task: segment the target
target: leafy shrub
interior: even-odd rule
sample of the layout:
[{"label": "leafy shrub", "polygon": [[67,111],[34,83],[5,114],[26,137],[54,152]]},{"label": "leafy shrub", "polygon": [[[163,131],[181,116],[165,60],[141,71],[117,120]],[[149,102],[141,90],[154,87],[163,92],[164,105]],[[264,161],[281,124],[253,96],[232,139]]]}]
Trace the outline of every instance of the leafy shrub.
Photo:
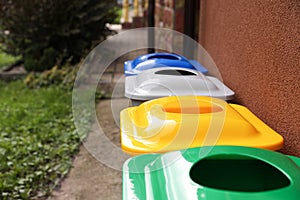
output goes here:
[{"label": "leafy shrub", "polygon": [[0,26],[2,30],[6,30],[10,34],[0,34],[0,40],[5,46],[7,52],[16,55],[21,55],[24,60],[26,69],[30,71],[41,71],[49,69],[55,64],[62,65],[68,60],[73,64],[78,62],[88,51],[95,44],[104,39],[110,32],[105,26],[106,23],[113,22],[117,16],[117,10],[115,6],[116,1],[106,0],[97,1],[91,0],[47,0],[43,1],[39,0],[23,0],[21,1],[0,1]]},{"label": "leafy shrub", "polygon": [[[75,66],[72,66],[66,65],[61,68],[57,66],[55,66],[51,69],[45,71],[41,73],[33,72],[29,73],[25,79],[24,82],[28,87],[33,89],[36,88],[46,87],[53,86],[57,86],[65,90],[70,91],[72,90],[76,79],[77,73],[79,69],[79,64]],[[98,87],[95,94],[95,99],[98,100],[109,97],[109,94],[107,94],[107,91],[103,90],[104,89]]]},{"label": "leafy shrub", "polygon": [[56,60],[59,53],[56,51],[51,47],[50,48],[44,49],[41,57],[39,60],[35,59],[30,55],[32,54],[25,54],[24,57],[25,62],[24,63],[25,69],[28,71],[41,71],[45,70],[50,69],[56,64]]},{"label": "leafy shrub", "polygon": [[74,83],[75,82],[78,69],[78,66],[65,66],[61,68],[58,68],[58,66],[54,66],[51,70],[47,70],[41,73],[37,73],[33,72],[29,73],[25,79],[24,82],[29,88],[38,88],[51,86],[55,85],[67,90],[72,90]]}]

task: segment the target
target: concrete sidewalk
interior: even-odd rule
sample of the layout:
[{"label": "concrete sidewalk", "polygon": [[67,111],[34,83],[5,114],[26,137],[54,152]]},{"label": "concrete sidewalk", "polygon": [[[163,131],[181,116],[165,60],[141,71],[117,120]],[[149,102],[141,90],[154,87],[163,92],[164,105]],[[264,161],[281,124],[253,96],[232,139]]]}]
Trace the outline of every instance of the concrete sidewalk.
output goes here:
[{"label": "concrete sidewalk", "polygon": [[[76,156],[73,163],[73,167],[67,177],[61,182],[61,187],[52,193],[48,200],[120,200],[122,196],[122,174],[121,170],[115,170],[103,164],[93,157],[87,150],[84,145],[82,145],[79,152]],[[132,59],[139,55],[147,53],[143,50],[132,52],[119,58],[106,69],[99,82],[98,87],[105,90],[108,93],[113,93],[112,99],[100,100],[96,106],[96,110],[98,121],[106,136],[112,144],[121,149],[120,144],[119,117],[119,112],[124,108],[130,106],[129,100],[124,97],[124,79],[123,64],[125,60]],[[97,140],[93,139],[97,137],[97,121],[93,126],[91,131],[87,137],[87,141],[92,142],[91,146],[97,145]],[[100,146],[96,146],[98,152],[105,151],[104,146],[98,145]],[[92,77],[90,81],[94,81]],[[122,165],[118,167],[121,169]]]},{"label": "concrete sidewalk", "polygon": [[[88,152],[84,146],[81,146],[79,154],[75,158],[73,165],[74,166],[65,180],[63,181],[59,190],[54,192],[48,200],[116,200],[120,200],[122,195],[122,172],[106,166],[98,161]],[[123,97],[119,99],[101,100],[97,106],[98,119],[101,126],[111,142],[120,147],[120,136],[119,129],[112,115],[111,108],[112,101],[118,101],[118,104],[125,104],[129,101]],[[94,134],[92,129],[92,131],[89,136],[90,138]],[[98,150],[102,150],[100,146]],[[94,125],[93,129],[96,129]]]},{"label": "concrete sidewalk", "polygon": [[[76,156],[73,162],[73,167],[66,178],[61,182],[61,187],[52,193],[48,200],[120,200],[122,196],[122,177],[121,166],[117,166],[119,170],[111,168],[103,164],[95,158],[88,152],[86,147],[82,145],[79,152]],[[120,144],[119,117],[119,112],[124,108],[129,107],[129,100],[124,97],[124,61],[133,59],[136,57],[148,52],[144,49],[140,49],[128,53],[116,59],[105,71],[102,75],[99,83],[97,79],[99,75],[96,72],[89,77],[90,83],[98,84],[98,88],[105,91],[106,94],[113,94],[111,99],[102,100],[96,105],[96,110],[98,121],[106,137],[112,145],[121,149]],[[101,151],[106,152],[105,145],[101,146],[95,138],[97,138],[97,122],[95,122],[87,138],[88,144],[84,144],[87,145],[96,146],[96,150],[101,153]],[[115,40],[111,38],[110,43],[112,49],[117,48],[121,45],[125,46],[128,42],[126,37]],[[116,155],[111,155],[111,159],[118,159],[113,157]],[[123,157],[118,160],[121,165],[120,159],[125,160],[123,155]],[[119,32],[123,30],[115,30]]]}]

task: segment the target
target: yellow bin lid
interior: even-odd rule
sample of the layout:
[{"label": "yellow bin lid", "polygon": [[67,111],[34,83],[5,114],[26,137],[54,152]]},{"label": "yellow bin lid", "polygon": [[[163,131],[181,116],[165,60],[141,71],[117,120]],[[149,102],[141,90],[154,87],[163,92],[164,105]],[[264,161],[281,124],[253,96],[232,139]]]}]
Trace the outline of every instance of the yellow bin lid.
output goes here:
[{"label": "yellow bin lid", "polygon": [[279,150],[283,145],[283,137],[277,133],[264,123],[245,107],[240,105],[230,104],[223,100],[215,98],[199,96],[171,96],[152,100],[144,103],[136,107],[132,107],[122,110],[120,114],[120,119],[121,141],[123,151],[133,155],[147,153],[161,153],[188,148],[204,146],[219,145],[247,146],[273,150]]}]

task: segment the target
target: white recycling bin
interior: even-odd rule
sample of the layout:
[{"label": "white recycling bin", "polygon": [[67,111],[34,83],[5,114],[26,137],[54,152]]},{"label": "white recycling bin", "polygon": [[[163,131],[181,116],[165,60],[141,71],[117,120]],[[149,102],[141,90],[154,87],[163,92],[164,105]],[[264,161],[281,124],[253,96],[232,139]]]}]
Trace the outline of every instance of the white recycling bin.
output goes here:
[{"label": "white recycling bin", "polygon": [[234,97],[234,92],[221,82],[221,81],[214,77],[206,75],[196,70],[176,67],[163,67],[159,68],[155,68],[146,70],[140,73],[135,76],[125,76],[125,96],[131,99],[133,105],[138,105],[143,102],[149,100],[162,97],[169,96],[184,96],[188,95],[201,96],[208,96],[218,98],[225,100],[232,100]]}]

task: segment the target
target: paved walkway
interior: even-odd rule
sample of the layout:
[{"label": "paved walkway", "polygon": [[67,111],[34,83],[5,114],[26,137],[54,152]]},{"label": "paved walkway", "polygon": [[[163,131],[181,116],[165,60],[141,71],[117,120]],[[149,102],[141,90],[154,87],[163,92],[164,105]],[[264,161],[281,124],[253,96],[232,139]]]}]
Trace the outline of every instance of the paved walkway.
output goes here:
[{"label": "paved walkway", "polygon": [[[76,156],[73,163],[73,167],[67,177],[62,181],[61,185],[47,200],[120,200],[122,196],[122,171],[110,168],[96,160],[86,149],[82,144],[79,152]],[[132,52],[120,58],[109,67],[102,76],[100,82],[100,88],[105,88],[111,91],[114,91],[112,99],[102,100],[97,104],[96,109],[98,121],[108,139],[115,145],[120,148],[120,133],[118,123],[119,125],[119,112],[124,108],[129,106],[129,100],[124,97],[124,86],[123,63],[126,60],[134,58],[142,53],[146,51],[138,51],[136,52]],[[94,123],[92,130],[89,134],[87,140],[93,141],[96,136],[97,127]],[[105,148],[100,145],[96,150],[101,152],[101,148]],[[98,141],[94,141],[96,145]]]},{"label": "paved walkway", "polygon": [[[120,200],[122,196],[122,174],[121,170],[116,170],[106,166],[98,161],[88,152],[86,148],[82,145],[79,152],[76,156],[73,163],[73,167],[67,177],[62,181],[61,185],[47,200]],[[113,92],[112,99],[101,100],[96,107],[96,111],[99,123],[102,128],[105,135],[110,141],[111,143],[120,148],[119,114],[122,109],[129,106],[129,100],[124,97],[124,69],[123,64],[125,60],[133,59],[138,56],[146,53],[146,50],[136,50],[138,51],[131,52],[119,58],[106,69],[100,80],[98,87],[107,91],[108,92]],[[97,139],[93,139],[97,137],[97,125],[94,123],[92,130],[88,136],[87,141],[91,141],[91,146],[97,145]],[[126,41],[114,40],[110,40],[112,46],[118,47]],[[95,147],[101,152],[101,149],[106,147],[99,145]],[[94,74],[96,78],[90,77],[91,81],[97,80],[97,74]],[[115,159],[124,160],[124,157]],[[121,169],[121,165],[117,168]]]},{"label": "paved walkway", "polygon": [[[93,157],[90,154],[85,148],[84,146],[81,146],[79,154],[76,157],[73,164],[74,166],[70,172],[67,178],[63,181],[60,189],[54,192],[52,196],[47,200],[116,200],[120,200],[122,193],[122,172],[108,167],[102,164]],[[116,145],[120,146],[120,142],[119,129],[113,118],[111,111],[111,104],[114,99],[110,100],[104,100],[100,101],[97,107],[98,117],[99,122],[104,131],[110,140]],[[120,99],[116,99],[118,103],[123,102],[127,103],[127,99],[122,98]],[[90,137],[95,133],[92,131],[89,136]]]}]

